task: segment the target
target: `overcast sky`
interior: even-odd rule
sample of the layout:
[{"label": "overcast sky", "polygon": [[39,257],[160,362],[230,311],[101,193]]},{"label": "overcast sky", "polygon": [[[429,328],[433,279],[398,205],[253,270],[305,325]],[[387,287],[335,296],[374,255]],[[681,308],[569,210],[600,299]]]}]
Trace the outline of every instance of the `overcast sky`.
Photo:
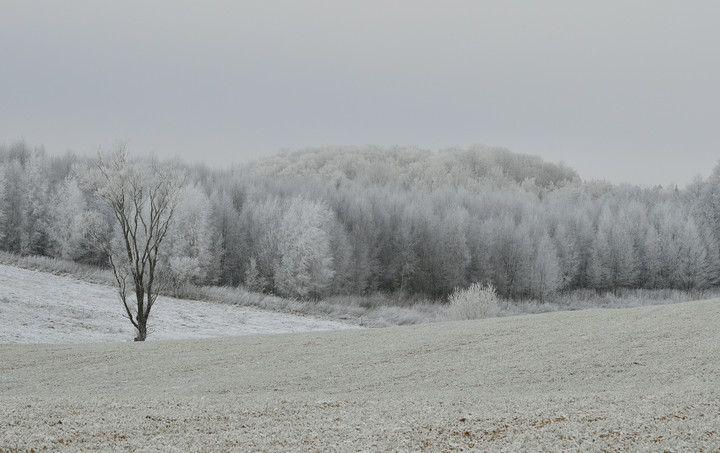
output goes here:
[{"label": "overcast sky", "polygon": [[514,1],[392,0],[200,1],[0,0],[0,143],[24,138],[29,144],[44,144],[49,153],[89,153],[125,138],[131,151],[184,158],[217,166],[317,145],[415,145],[430,149],[483,143],[562,162],[578,170],[582,177],[647,185],[688,182],[697,173],[707,176],[720,157],[720,5],[719,1]]}]

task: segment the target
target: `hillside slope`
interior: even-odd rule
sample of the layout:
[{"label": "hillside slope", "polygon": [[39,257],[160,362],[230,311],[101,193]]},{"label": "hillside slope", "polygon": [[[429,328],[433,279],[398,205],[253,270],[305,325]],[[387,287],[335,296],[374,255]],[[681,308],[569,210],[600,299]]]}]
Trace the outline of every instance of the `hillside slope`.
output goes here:
[{"label": "hillside slope", "polygon": [[486,186],[497,186],[518,185],[528,180],[545,189],[556,188],[580,179],[577,172],[561,163],[546,162],[539,157],[511,152],[502,148],[475,145],[467,148],[449,148],[434,152],[413,147],[379,147],[375,146],[353,147],[342,147],[332,146],[306,149],[257,160],[247,166],[251,174],[273,178],[292,177],[316,177],[337,183],[357,180],[368,186],[401,186],[414,189],[463,188],[472,192]]},{"label": "hillside slope", "polygon": [[383,329],[318,332],[196,340],[80,345],[0,345],[0,448],[28,448],[72,451],[98,449],[162,451],[397,451],[504,450],[512,451],[713,450],[720,444],[720,331],[720,302],[716,300],[622,310],[593,310]]},{"label": "hillside slope", "polygon": [[[131,341],[134,336],[134,329],[123,313],[123,309],[116,288],[76,280],[70,277],[29,270],[0,264],[0,343],[75,343]],[[149,321],[150,341],[161,340],[216,337],[221,336],[340,329],[357,327],[343,322],[235,306],[231,304],[170,298],[161,296],[154,307]]]}]

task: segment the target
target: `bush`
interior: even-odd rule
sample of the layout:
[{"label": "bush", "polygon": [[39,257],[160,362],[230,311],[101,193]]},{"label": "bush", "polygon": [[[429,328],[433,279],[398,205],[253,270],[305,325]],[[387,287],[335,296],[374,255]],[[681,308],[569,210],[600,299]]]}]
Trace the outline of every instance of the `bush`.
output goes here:
[{"label": "bush", "polygon": [[449,299],[450,304],[448,308],[448,318],[455,320],[468,320],[488,318],[497,316],[499,310],[498,299],[495,288],[490,284],[486,286],[474,282],[468,289],[456,289]]}]

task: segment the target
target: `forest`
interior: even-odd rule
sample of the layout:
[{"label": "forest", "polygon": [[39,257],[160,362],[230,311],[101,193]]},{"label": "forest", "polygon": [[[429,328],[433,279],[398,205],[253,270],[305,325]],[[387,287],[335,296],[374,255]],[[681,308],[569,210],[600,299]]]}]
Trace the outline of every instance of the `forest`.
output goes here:
[{"label": "forest", "polygon": [[[327,147],[288,152],[247,164],[219,169],[179,163],[185,176],[180,202],[163,245],[159,276],[180,297],[185,285],[242,286],[252,291],[308,301],[339,295],[392,294],[443,301],[455,290],[476,283],[492,283],[501,297],[513,300],[546,300],[559,293],[583,289],[607,292],[628,289],[658,289],[703,290],[720,284],[720,165],[705,179],[698,177],[685,188],[615,185],[601,181],[583,181],[572,168],[535,157],[480,145],[435,152],[412,147]],[[111,242],[114,235],[112,214],[82,184],[78,174],[97,159],[73,154],[51,155],[42,148],[20,141],[0,146],[0,249],[14,254],[46,256],[107,267],[108,255],[92,245],[91,236],[102,230]],[[135,165],[146,165],[149,159],[137,157]]]}]

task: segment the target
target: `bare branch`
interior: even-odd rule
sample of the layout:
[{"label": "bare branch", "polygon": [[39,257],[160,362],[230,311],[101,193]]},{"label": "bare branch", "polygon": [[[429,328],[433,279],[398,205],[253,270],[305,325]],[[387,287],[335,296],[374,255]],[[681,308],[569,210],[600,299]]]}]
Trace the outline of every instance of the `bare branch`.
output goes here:
[{"label": "bare branch", "polygon": [[[116,231],[122,250],[113,250],[108,238],[97,232],[92,238],[110,257],[110,262],[126,314],[138,332],[137,340],[144,340],[149,313],[157,299],[157,291],[154,285],[160,247],[174,215],[182,180],[174,167],[161,167],[153,160],[148,171],[137,163],[129,162],[125,150],[123,143],[117,145],[108,158],[99,155],[95,174],[87,175],[88,187],[111,208],[118,227]],[[127,298],[127,277],[132,277],[136,302],[132,305]],[[117,259],[117,252],[124,258]]]}]

